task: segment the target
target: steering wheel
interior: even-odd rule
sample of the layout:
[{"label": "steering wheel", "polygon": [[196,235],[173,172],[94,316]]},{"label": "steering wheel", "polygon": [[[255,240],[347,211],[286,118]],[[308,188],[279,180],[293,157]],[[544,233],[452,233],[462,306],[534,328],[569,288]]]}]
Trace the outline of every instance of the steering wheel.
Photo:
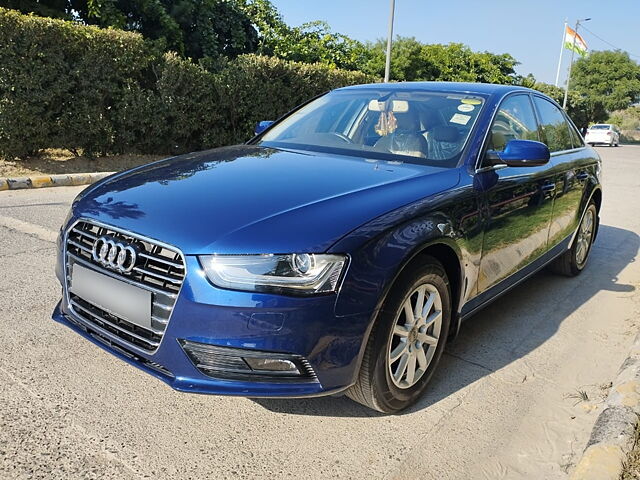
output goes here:
[{"label": "steering wheel", "polygon": [[343,134],[336,132],[331,132],[331,136],[332,135],[338,138],[344,142],[344,143],[353,144],[353,141],[349,138]]}]

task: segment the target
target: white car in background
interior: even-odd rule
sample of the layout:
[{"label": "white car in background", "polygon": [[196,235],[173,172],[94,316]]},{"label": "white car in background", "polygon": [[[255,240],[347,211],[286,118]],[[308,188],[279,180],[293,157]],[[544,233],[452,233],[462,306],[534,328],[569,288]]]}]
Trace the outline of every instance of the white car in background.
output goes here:
[{"label": "white car in background", "polygon": [[618,147],[620,138],[620,133],[616,125],[610,124],[596,124],[589,127],[585,135],[585,142],[590,145],[601,144]]}]

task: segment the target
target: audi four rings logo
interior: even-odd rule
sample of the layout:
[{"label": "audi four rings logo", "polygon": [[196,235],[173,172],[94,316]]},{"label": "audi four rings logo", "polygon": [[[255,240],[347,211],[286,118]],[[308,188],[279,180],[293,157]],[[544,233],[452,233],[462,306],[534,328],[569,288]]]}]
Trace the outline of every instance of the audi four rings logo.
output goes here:
[{"label": "audi four rings logo", "polygon": [[134,247],[130,245],[122,243],[106,236],[100,236],[93,245],[92,256],[95,261],[104,266],[122,273],[128,273],[132,271],[135,265],[137,258],[137,253]]}]

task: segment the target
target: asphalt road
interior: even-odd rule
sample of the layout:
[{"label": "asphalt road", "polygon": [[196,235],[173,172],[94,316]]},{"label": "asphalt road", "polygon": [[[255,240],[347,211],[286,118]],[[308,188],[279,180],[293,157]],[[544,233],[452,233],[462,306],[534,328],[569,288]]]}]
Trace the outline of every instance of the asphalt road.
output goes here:
[{"label": "asphalt road", "polygon": [[394,417],[375,414],[343,397],[300,400],[266,400],[181,394],[120,361],[49,318],[61,291],[53,272],[55,254],[54,237],[79,187],[0,192],[0,478],[156,478],[160,479],[249,478],[365,478],[369,479],[566,478],[584,447],[607,390],[637,332],[640,319],[640,268],[635,260],[640,242],[640,219],[638,195],[640,184],[640,147],[599,148],[604,160],[605,191],[601,231],[587,269],[579,278],[567,279],[542,271],[463,325],[459,339],[449,347],[429,392],[415,408]]}]

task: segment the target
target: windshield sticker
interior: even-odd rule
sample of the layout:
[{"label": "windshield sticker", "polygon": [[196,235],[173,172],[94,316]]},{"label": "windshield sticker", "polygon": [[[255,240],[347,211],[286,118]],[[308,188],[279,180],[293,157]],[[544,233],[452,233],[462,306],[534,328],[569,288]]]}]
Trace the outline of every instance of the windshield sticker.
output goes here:
[{"label": "windshield sticker", "polygon": [[462,98],[461,103],[465,104],[474,105],[479,105],[483,102],[481,100],[477,99],[463,99]]},{"label": "windshield sticker", "polygon": [[466,104],[462,104],[458,106],[457,109],[462,112],[470,112],[474,110],[475,109],[474,105]]},{"label": "windshield sticker", "polygon": [[471,118],[471,116],[457,113],[455,114],[454,114],[450,120],[450,123],[454,123],[462,125],[466,125],[469,121]]}]

